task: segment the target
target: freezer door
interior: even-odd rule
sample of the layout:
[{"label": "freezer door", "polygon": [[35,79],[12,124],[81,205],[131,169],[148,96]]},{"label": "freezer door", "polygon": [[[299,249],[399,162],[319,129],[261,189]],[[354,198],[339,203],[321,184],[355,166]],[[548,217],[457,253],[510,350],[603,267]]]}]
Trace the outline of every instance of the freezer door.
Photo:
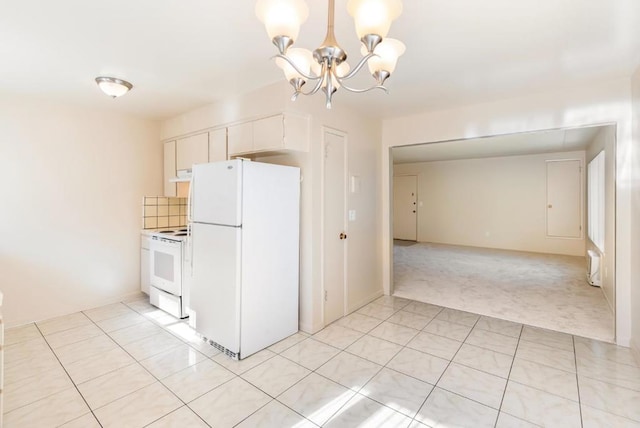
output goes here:
[{"label": "freezer door", "polygon": [[193,222],[234,226],[240,226],[242,219],[241,193],[242,185],[242,168],[243,164],[241,160],[231,160],[218,162],[194,165],[192,179],[191,214]]},{"label": "freezer door", "polygon": [[240,351],[240,288],[241,228],[194,223],[192,227],[193,265],[190,295],[190,305],[191,313],[195,320],[195,329],[198,333],[235,353]]}]

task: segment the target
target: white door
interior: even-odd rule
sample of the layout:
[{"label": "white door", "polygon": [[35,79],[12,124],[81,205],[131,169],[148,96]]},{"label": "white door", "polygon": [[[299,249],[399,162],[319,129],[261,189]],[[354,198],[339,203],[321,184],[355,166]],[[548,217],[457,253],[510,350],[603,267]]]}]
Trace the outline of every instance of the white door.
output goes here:
[{"label": "white door", "polygon": [[333,130],[325,129],[323,135],[323,146],[324,150],[323,165],[323,215],[324,221],[323,244],[323,277],[324,299],[324,324],[327,325],[345,315],[346,275],[346,199],[346,135]]},{"label": "white door", "polygon": [[394,176],[393,181],[393,235],[394,239],[408,240],[417,241],[417,176]]},{"label": "white door", "polygon": [[191,214],[193,222],[237,226],[241,225],[242,217],[241,197],[242,181],[242,161],[238,160],[193,165],[191,205]]},{"label": "white door", "polygon": [[581,171],[581,160],[561,160],[559,161],[547,161],[547,237],[580,238],[582,222]]}]

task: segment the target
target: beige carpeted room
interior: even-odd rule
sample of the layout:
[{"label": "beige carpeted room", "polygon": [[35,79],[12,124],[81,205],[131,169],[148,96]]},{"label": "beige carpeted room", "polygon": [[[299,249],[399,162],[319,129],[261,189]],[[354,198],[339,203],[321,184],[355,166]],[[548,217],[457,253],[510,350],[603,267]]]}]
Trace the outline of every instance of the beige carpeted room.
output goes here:
[{"label": "beige carpeted room", "polygon": [[597,126],[406,146],[393,148],[393,295],[586,337],[614,342],[615,336],[615,125]]}]

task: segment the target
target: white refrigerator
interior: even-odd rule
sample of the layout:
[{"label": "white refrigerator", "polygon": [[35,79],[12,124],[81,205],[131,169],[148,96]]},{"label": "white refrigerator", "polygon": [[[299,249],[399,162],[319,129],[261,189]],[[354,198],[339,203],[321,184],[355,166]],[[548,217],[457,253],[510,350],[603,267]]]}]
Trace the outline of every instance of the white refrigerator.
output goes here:
[{"label": "white refrigerator", "polygon": [[233,358],[242,359],[298,331],[299,257],[300,168],[235,159],[227,161],[194,165],[191,188],[191,212],[192,278],[190,290],[190,324],[214,346]]}]

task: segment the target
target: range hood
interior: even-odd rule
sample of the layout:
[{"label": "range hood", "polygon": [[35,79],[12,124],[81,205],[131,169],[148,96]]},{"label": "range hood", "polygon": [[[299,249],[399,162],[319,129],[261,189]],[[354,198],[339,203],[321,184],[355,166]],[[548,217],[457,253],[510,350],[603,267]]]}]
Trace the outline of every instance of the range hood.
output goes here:
[{"label": "range hood", "polygon": [[177,183],[190,182],[192,178],[192,169],[187,169],[183,170],[178,170],[177,172],[177,176],[168,180],[172,183]]}]

